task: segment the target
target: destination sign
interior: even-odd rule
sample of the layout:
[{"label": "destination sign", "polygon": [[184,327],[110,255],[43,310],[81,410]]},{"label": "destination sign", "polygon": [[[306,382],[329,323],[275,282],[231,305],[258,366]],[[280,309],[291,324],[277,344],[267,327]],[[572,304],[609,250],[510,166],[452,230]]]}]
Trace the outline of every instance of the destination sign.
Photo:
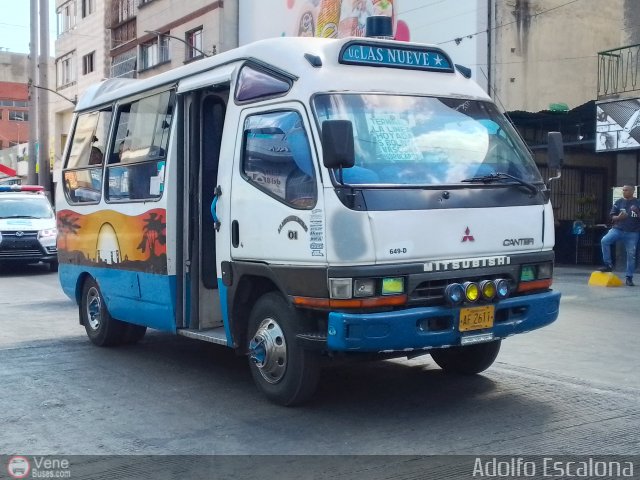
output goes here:
[{"label": "destination sign", "polygon": [[341,51],[339,61],[344,64],[375,66],[449,72],[454,71],[451,62],[446,53],[434,48],[414,46],[409,48],[357,42],[348,43]]}]

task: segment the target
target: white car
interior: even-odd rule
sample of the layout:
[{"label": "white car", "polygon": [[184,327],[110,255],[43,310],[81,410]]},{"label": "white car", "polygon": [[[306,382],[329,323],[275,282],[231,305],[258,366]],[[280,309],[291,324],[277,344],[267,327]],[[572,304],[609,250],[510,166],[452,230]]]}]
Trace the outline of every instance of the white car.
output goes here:
[{"label": "white car", "polygon": [[47,263],[52,271],[56,271],[58,267],[56,240],[57,235],[56,220],[53,209],[48,199],[42,192],[42,187],[10,185],[12,186],[0,186],[0,264],[15,263],[34,263],[43,262]]}]

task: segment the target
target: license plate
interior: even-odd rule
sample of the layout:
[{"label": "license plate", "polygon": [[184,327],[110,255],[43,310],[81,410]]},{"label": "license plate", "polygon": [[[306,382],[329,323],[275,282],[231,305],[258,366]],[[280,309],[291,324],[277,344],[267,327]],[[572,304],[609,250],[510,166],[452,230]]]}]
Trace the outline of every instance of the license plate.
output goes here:
[{"label": "license plate", "polygon": [[467,308],[462,308],[460,311],[459,326],[459,331],[463,332],[491,328],[494,323],[494,315],[495,309],[493,305],[484,306]]}]

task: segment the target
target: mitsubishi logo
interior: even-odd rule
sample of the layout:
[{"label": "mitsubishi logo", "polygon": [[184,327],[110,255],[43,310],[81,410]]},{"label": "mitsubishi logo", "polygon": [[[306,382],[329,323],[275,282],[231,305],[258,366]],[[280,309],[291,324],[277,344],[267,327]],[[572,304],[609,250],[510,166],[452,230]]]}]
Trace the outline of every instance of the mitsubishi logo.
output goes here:
[{"label": "mitsubishi logo", "polygon": [[24,232],[20,231],[16,231],[15,236],[18,237],[22,237],[24,234]]},{"label": "mitsubishi logo", "polygon": [[473,235],[470,234],[470,230],[468,226],[467,226],[465,231],[465,235],[463,237],[461,241],[463,242],[467,242],[468,241],[473,242],[474,240],[474,239]]}]

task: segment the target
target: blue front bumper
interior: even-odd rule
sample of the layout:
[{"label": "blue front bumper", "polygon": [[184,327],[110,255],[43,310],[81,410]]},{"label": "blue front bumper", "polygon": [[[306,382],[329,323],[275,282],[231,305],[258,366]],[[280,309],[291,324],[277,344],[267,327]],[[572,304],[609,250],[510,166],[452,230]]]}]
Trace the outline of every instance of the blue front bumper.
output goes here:
[{"label": "blue front bumper", "polygon": [[[495,340],[526,332],[548,325],[557,319],[561,294],[557,292],[548,292],[505,299],[495,304],[495,319],[493,328],[478,331],[462,332],[458,331],[459,308],[441,307],[424,307],[380,313],[360,314],[333,312],[329,314],[327,344],[330,351],[348,351],[373,352],[424,349],[456,345],[461,345],[461,337],[476,335],[483,333],[492,333]],[[444,321],[448,328],[429,329],[429,319]]]}]

